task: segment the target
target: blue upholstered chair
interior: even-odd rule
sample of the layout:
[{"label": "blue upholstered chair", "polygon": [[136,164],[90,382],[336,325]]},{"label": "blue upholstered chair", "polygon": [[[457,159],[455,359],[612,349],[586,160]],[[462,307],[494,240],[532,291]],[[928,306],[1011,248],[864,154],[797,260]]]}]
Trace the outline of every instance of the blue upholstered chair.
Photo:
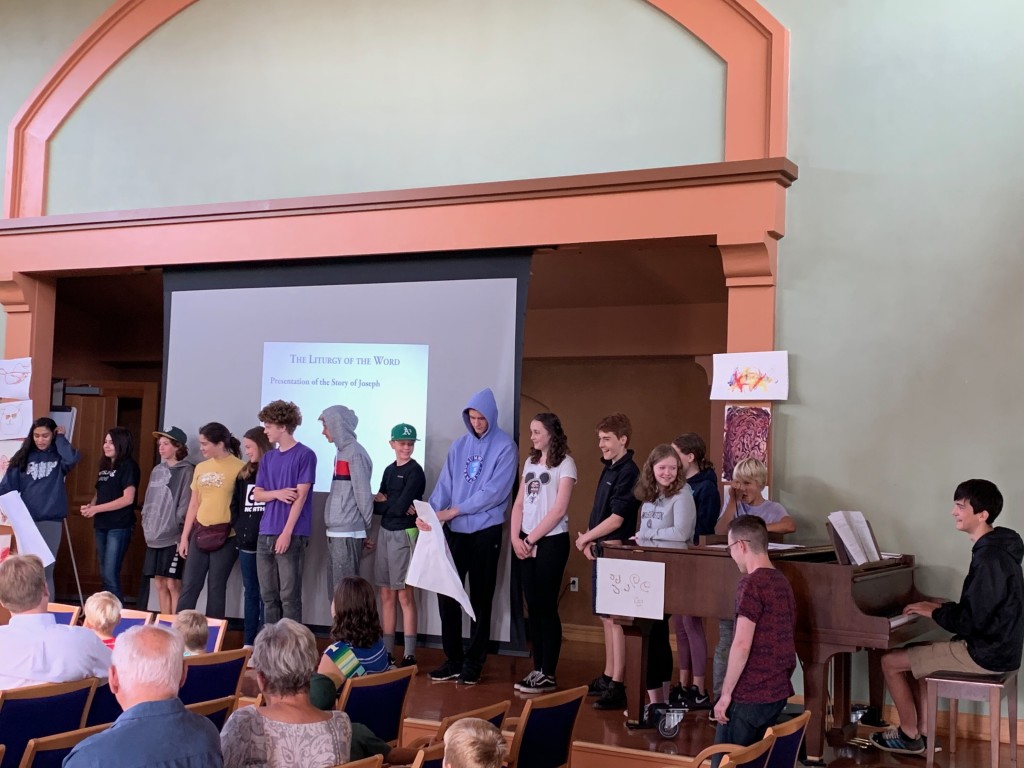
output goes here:
[{"label": "blue upholstered chair", "polygon": [[419,749],[415,759],[409,768],[443,768],[443,761],[445,745],[442,741]]},{"label": "blue upholstered chair", "polygon": [[106,682],[97,684],[84,724],[86,728],[111,723],[121,715],[123,710]]},{"label": "blue upholstered chair", "polygon": [[81,607],[52,602],[47,604],[47,612],[54,616],[57,623],[64,625],[77,625],[81,612]]},{"label": "blue upholstered chair", "polygon": [[234,710],[237,704],[237,697],[233,696],[230,696],[210,701],[187,705],[186,709],[195,714],[201,715],[206,717],[214,724],[218,731],[221,731],[227,719]]},{"label": "blue upholstered chair", "polygon": [[418,671],[416,665],[347,679],[339,696],[336,708],[347,713],[352,721],[364,724],[379,738],[394,745],[399,743],[405,715],[406,703],[411,681]]},{"label": "blue upholstered chair", "polygon": [[448,716],[441,720],[435,735],[428,737],[419,737],[413,740],[406,746],[411,749],[420,749],[430,745],[442,742],[445,733],[454,722],[466,718],[476,718],[488,721],[495,725],[499,730],[503,728],[506,717],[511,705],[509,699],[489,706]]},{"label": "blue upholstered chair", "polygon": [[537,697],[526,702],[520,718],[509,718],[508,725],[515,728],[507,762],[508,768],[562,768],[568,765],[573,733],[582,703],[587,694],[587,686],[575,688]]},{"label": "blue upholstered chair", "polygon": [[240,693],[242,680],[250,653],[250,648],[186,657],[185,662],[187,672],[185,681],[179,691],[179,697],[185,705],[200,703],[228,697],[237,697]]},{"label": "blue upholstered chair", "polygon": [[130,609],[122,609],[120,620],[112,632],[113,636],[116,637],[128,629],[134,626],[141,626],[150,624],[153,620],[153,613],[146,611],[142,611]]},{"label": "blue upholstered chair", "polygon": [[109,724],[76,730],[51,736],[41,737],[32,739],[28,742],[21,765],[27,768],[61,768],[64,760],[77,744],[93,735],[109,728]]},{"label": "blue upholstered chair", "polygon": [[[207,617],[206,619],[209,631],[206,649],[206,653],[211,653],[220,652],[223,644],[227,623],[226,619],[219,619]],[[158,614],[154,623],[161,626],[172,627],[176,615],[171,614]]]},{"label": "blue upholstered chair", "polygon": [[97,681],[95,677],[68,683],[46,684],[0,691],[0,742],[7,747],[0,768],[16,768],[20,763],[28,741],[32,739],[82,729]]},{"label": "blue upholstered chair", "polygon": [[798,716],[778,725],[770,727],[767,731],[766,736],[771,735],[775,737],[775,741],[771,751],[768,763],[769,768],[795,768],[803,741],[811,712],[807,710]]},{"label": "blue upholstered chair", "polygon": [[776,739],[774,735],[769,734],[756,744],[736,750],[725,756],[720,764],[720,768],[766,768],[769,764],[771,752]]}]

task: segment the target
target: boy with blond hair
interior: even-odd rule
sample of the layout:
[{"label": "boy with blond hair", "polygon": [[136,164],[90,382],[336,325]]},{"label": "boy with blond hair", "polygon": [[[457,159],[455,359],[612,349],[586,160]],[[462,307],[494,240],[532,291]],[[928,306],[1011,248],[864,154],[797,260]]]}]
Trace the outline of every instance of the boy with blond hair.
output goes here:
[{"label": "boy with blond hair", "polygon": [[464,718],[454,723],[444,734],[445,751],[443,761],[444,768],[501,768],[507,756],[507,747],[500,731],[490,722],[477,718]]},{"label": "boy with blond hair", "polygon": [[209,635],[209,629],[206,618],[203,614],[195,610],[183,610],[177,614],[171,627],[183,637],[185,645],[185,656],[199,655],[206,652]]},{"label": "boy with blond hair", "polygon": [[93,631],[108,648],[113,649],[115,644],[113,632],[120,620],[122,605],[120,600],[108,590],[92,594],[86,601],[84,607],[84,627]]}]

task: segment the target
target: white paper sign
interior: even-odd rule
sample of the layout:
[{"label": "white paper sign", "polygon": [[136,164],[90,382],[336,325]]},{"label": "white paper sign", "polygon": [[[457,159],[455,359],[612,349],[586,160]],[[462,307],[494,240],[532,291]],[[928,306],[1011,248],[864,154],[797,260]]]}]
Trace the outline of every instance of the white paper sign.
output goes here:
[{"label": "white paper sign", "polygon": [[413,501],[417,516],[431,526],[431,531],[420,531],[407,572],[406,583],[413,586],[447,596],[457,600],[472,620],[476,618],[462,580],[459,577],[445,538],[442,525],[430,504],[422,501]]},{"label": "white paper sign", "polygon": [[55,561],[53,554],[47,546],[18,491],[11,491],[0,496],[0,505],[5,513],[14,532],[19,554],[33,554],[40,557],[44,566],[48,566]]},{"label": "white paper sign", "polygon": [[596,610],[601,614],[656,619],[664,618],[665,563],[602,557],[597,560],[597,583]]},{"label": "white paper sign", "polygon": [[30,433],[33,420],[33,403],[28,400],[14,402],[0,403],[0,441],[9,440],[23,439]]},{"label": "white paper sign", "polygon": [[774,351],[770,352],[713,354],[713,373],[710,400],[745,401],[787,400],[789,387],[788,351]]},{"label": "white paper sign", "polygon": [[22,400],[28,399],[31,380],[31,357],[0,360],[0,398]]}]

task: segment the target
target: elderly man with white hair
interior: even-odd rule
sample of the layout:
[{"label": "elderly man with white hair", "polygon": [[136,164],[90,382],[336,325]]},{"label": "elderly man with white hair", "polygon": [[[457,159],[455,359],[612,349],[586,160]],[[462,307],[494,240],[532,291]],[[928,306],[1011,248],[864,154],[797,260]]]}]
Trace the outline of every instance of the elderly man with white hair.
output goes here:
[{"label": "elderly man with white hair", "polygon": [[145,766],[161,766],[165,768],[221,768],[223,764],[218,730],[207,718],[188,712],[177,695],[185,676],[183,639],[176,633],[160,626],[138,626],[130,629],[118,637],[109,672],[109,685],[124,711],[110,728],[81,742],[64,761],[65,768],[141,768]]}]

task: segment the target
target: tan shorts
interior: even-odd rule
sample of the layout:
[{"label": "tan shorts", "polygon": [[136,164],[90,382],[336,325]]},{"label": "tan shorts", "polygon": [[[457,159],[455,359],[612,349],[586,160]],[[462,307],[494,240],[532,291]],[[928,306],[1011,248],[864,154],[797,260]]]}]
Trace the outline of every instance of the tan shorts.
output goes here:
[{"label": "tan shorts", "polygon": [[936,672],[942,671],[969,674],[996,674],[981,667],[974,662],[969,655],[965,640],[954,641],[922,644],[907,648],[912,672],[915,679],[920,679]]},{"label": "tan shorts", "polygon": [[406,576],[417,536],[419,532],[417,527],[400,531],[392,531],[381,528],[378,535],[375,557],[374,575],[377,586],[398,590],[404,589]]}]

